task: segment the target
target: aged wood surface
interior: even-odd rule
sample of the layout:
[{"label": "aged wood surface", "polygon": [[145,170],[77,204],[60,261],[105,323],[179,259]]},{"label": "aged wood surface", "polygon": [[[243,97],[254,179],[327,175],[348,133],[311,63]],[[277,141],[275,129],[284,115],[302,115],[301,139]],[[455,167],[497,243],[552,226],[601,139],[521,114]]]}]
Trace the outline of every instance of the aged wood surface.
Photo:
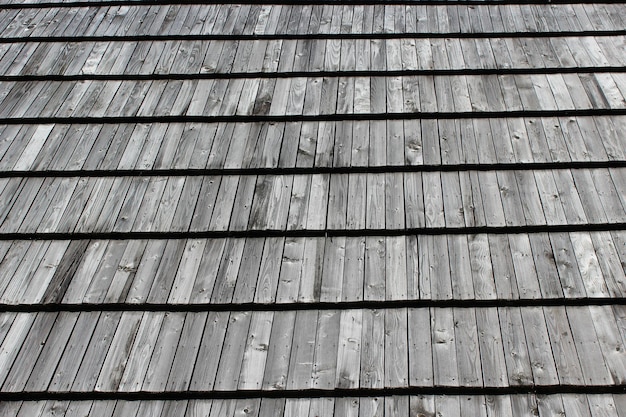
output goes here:
[{"label": "aged wood surface", "polygon": [[401,4],[338,2],[275,4],[125,3],[90,0],[81,4],[6,0],[0,10],[0,269],[0,414],[10,416],[339,416],[626,416],[626,230],[626,75],[626,14],[621,3],[497,3]]}]

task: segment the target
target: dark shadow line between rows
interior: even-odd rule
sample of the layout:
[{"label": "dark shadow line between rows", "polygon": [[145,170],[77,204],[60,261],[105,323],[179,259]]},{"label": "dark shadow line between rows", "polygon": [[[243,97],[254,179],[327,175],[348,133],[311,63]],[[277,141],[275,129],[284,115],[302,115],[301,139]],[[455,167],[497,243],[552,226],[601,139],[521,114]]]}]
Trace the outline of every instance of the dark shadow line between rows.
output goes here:
[{"label": "dark shadow line between rows", "polygon": [[467,396],[482,395],[495,396],[524,394],[545,395],[568,394],[621,394],[626,393],[626,385],[622,384],[610,385],[525,385],[502,387],[434,386],[428,387],[369,388],[301,389],[246,390],[180,391],[152,392],[139,391],[135,392],[104,392],[100,391],[84,392],[62,392],[38,391],[4,392],[0,393],[0,401],[40,401],[44,400],[61,401],[80,401],[127,400],[131,401],[146,400],[191,400],[214,399],[260,399],[352,397],[357,398],[420,395],[452,395]]},{"label": "dark shadow line between rows", "polygon": [[0,313],[12,312],[17,313],[74,312],[167,312],[190,313],[213,312],[276,312],[325,310],[354,310],[363,309],[378,310],[408,308],[415,309],[424,308],[514,308],[549,307],[621,306],[626,306],[626,297],[605,298],[590,297],[588,298],[550,298],[528,299],[453,299],[385,300],[373,300],[325,302],[255,303],[202,303],[174,304],[146,302],[142,303],[85,303],[81,304],[67,303],[15,304],[4,303],[0,304]]},{"label": "dark shadow line between rows", "polygon": [[0,82],[39,82],[50,81],[54,82],[83,81],[140,81],[205,80],[228,79],[262,79],[305,78],[335,78],[362,77],[437,76],[508,75],[535,75],[613,73],[626,73],[626,66],[600,66],[598,67],[569,67],[521,68],[461,69],[438,69],[396,70],[384,71],[380,70],[326,71],[258,72],[210,73],[178,73],[156,74],[88,74],[62,75],[58,74],[36,75],[0,75]]},{"label": "dark shadow line between rows", "polygon": [[[427,5],[431,6],[444,5],[465,5],[470,6],[493,5],[539,5],[546,4],[565,5],[586,3],[590,0],[386,0],[314,0],[306,3],[306,5],[366,5]],[[37,3],[17,3],[1,5],[0,9],[33,9],[58,7],[63,8],[119,6],[138,5],[146,6],[161,5],[172,5],[172,0],[138,0],[134,1],[122,0],[113,0],[91,1],[78,0],[65,2],[44,1]],[[295,0],[274,0],[269,3],[264,0],[223,1],[213,0],[183,0],[175,2],[178,5],[194,5],[198,4],[207,5],[221,4],[234,5],[260,5],[265,4],[298,6],[305,4],[301,1]],[[605,4],[621,3],[621,0],[595,0],[594,3]]]},{"label": "dark shadow line between rows", "polygon": [[200,41],[221,40],[228,41],[263,40],[352,40],[363,39],[367,40],[390,39],[454,39],[525,38],[539,38],[588,37],[599,37],[622,36],[626,35],[626,30],[603,30],[591,31],[587,30],[573,31],[515,32],[443,32],[439,33],[427,32],[412,32],[396,33],[392,32],[378,33],[348,33],[270,34],[168,34],[116,35],[40,36],[16,36],[0,38],[0,44],[19,43],[53,43],[66,42],[70,43],[85,42],[114,42],[171,41]]},{"label": "dark shadow line between rows", "polygon": [[182,176],[188,177],[209,176],[274,176],[327,174],[331,175],[368,174],[412,173],[429,172],[510,171],[553,170],[606,169],[626,168],[626,160],[608,160],[606,161],[572,161],[538,162],[494,163],[439,164],[366,166],[352,166],[282,167],[216,168],[194,169],[173,168],[141,169],[64,170],[0,171],[0,178],[78,178],[141,177]]},{"label": "dark shadow line between rows", "polygon": [[484,226],[451,228],[445,227],[429,227],[394,229],[360,229],[342,230],[338,229],[304,230],[242,230],[220,231],[162,231],[145,232],[139,231],[121,232],[33,232],[20,233],[16,232],[0,233],[0,241],[15,240],[120,240],[155,239],[252,238],[258,237],[263,238],[279,237],[290,238],[360,237],[386,237],[420,235],[460,235],[548,233],[605,232],[626,230],[626,223],[622,222],[613,223],[546,225],[498,226]]},{"label": "dark shadow line between rows", "polygon": [[134,123],[197,123],[230,122],[240,123],[251,122],[269,122],[364,121],[395,120],[430,120],[503,118],[528,117],[571,117],[594,116],[621,116],[626,115],[626,108],[610,109],[595,108],[593,109],[550,110],[522,110],[504,111],[450,112],[378,113],[360,113],[305,115],[228,115],[206,116],[201,115],[123,116],[85,117],[81,116],[9,117],[0,118],[0,124],[15,125],[53,124],[57,123],[66,124],[111,124]]}]

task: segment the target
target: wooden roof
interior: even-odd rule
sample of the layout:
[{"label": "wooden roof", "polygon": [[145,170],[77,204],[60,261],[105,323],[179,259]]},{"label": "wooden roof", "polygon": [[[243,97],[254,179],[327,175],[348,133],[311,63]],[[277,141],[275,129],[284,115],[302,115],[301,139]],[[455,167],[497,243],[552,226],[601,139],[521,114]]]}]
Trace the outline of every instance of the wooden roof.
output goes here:
[{"label": "wooden roof", "polygon": [[452,1],[234,3],[94,0],[3,1],[0,7],[0,416],[15,416],[416,417],[441,416],[626,416],[626,9],[620,3]]}]

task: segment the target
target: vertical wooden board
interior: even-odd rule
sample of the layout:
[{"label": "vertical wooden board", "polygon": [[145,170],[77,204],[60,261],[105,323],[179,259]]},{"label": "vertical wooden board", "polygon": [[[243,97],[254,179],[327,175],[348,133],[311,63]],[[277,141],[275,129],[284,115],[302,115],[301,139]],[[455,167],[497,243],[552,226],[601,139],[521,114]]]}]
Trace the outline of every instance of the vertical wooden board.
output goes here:
[{"label": "vertical wooden board", "polygon": [[204,177],[187,177],[182,180],[184,180],[184,184],[180,193],[177,205],[170,224],[168,230],[175,231],[188,231],[192,217],[198,201],[200,197],[200,191]]},{"label": "vertical wooden board", "polygon": [[273,319],[263,380],[263,389],[268,390],[282,390],[286,389],[288,381],[288,373],[296,315],[296,311],[287,311],[283,312],[276,312]]},{"label": "vertical wooden board", "polygon": [[[356,77],[354,81],[354,90],[353,109],[354,113],[368,113],[372,112],[372,97],[370,96],[371,78],[367,77]],[[364,49],[368,49],[369,43],[365,43]],[[369,51],[364,50],[364,55]],[[367,67],[370,65],[365,65],[363,66]]]},{"label": "vertical wooden board", "polygon": [[567,223],[566,216],[561,201],[558,189],[551,171],[547,170],[536,170],[532,173],[534,174],[546,221],[547,225],[563,224]]},{"label": "vertical wooden board", "polygon": [[458,228],[465,227],[464,210],[460,185],[460,178],[458,173],[454,172],[442,172],[441,177],[445,225],[449,228]]},{"label": "vertical wooden board", "polygon": [[431,329],[432,347],[433,351],[432,356],[433,360],[434,382],[435,386],[459,386],[458,364],[456,352],[455,329],[453,314],[452,309],[446,308],[431,308]]},{"label": "vertical wooden board", "polygon": [[431,165],[438,165],[442,163],[440,144],[440,137],[438,129],[438,124],[436,120],[423,119],[421,122],[421,129],[423,157],[424,164]]},{"label": "vertical wooden board", "polygon": [[622,296],[624,292],[626,278],[624,274],[624,269],[619,260],[619,256],[616,245],[609,232],[598,232],[591,235],[601,269],[602,269],[608,289],[613,296]]},{"label": "vertical wooden board", "polygon": [[315,166],[322,167],[332,166],[333,156],[337,152],[335,148],[336,124],[335,122],[320,122],[319,124],[317,138],[317,145],[315,151]]},{"label": "vertical wooden board", "polygon": [[161,312],[155,313],[144,313],[136,335],[128,354],[129,358],[118,386],[114,388],[121,391],[137,391],[141,389],[141,385],[148,367],[153,350],[154,349],[165,314]]},{"label": "vertical wooden board", "polygon": [[580,232],[573,233],[570,236],[573,252],[577,261],[579,271],[587,296],[592,297],[609,297],[610,295],[599,264],[590,233]]},{"label": "vertical wooden board", "polygon": [[407,290],[407,299],[412,300],[416,300],[420,298],[420,255],[417,236],[413,235],[405,236],[406,256],[406,268]]},{"label": "vertical wooden board", "polygon": [[367,184],[367,189],[366,198],[367,202],[366,217],[366,229],[384,229],[385,227],[386,210],[385,205],[385,174],[366,174]]},{"label": "vertical wooden board", "polygon": [[529,171],[515,171],[515,177],[517,181],[517,186],[522,204],[523,211],[525,216],[526,224],[535,225],[545,225],[546,221],[541,201],[533,173]]},{"label": "vertical wooden board", "polygon": [[365,239],[365,261],[364,300],[377,300],[381,301],[385,299],[386,286],[385,271],[386,246],[384,237],[367,236]]},{"label": "vertical wooden board", "polygon": [[440,173],[436,172],[424,172],[422,175],[424,197],[425,219],[426,227],[433,228],[441,228],[445,227],[444,205],[442,185],[441,180]]},{"label": "vertical wooden board", "polygon": [[259,411],[259,417],[283,416],[285,408],[285,404],[286,400],[283,398],[263,398],[261,401],[261,405]]},{"label": "vertical wooden board", "polygon": [[385,237],[385,277],[386,281],[385,290],[387,300],[402,300],[407,299],[407,262],[407,255],[406,240],[403,235],[398,237]]},{"label": "vertical wooden board", "polygon": [[[386,133],[387,140],[387,165],[404,165],[406,159],[404,153],[404,140],[405,135],[404,128],[404,123],[400,120],[387,120],[387,135]],[[398,109],[393,109],[395,114],[403,112],[401,107]]]},{"label": "vertical wooden board", "polygon": [[546,327],[544,313],[542,307],[525,307],[520,309],[523,323],[523,327],[516,330],[518,331],[524,330],[526,337],[526,343],[532,367],[534,383],[538,385],[555,385],[559,383],[556,366],[554,360],[547,328]]},{"label": "vertical wooden board", "polygon": [[626,353],[624,350],[624,338],[620,338],[620,333],[614,313],[609,306],[588,306],[590,311],[600,346],[603,352],[605,361],[613,379],[614,383],[619,384],[623,383],[624,379],[626,364]]},{"label": "vertical wooden board", "polygon": [[442,156],[442,163],[446,165],[456,165],[460,164],[462,150],[459,120],[450,121],[452,120],[439,120],[438,122],[440,151]]},{"label": "vertical wooden board", "polygon": [[[485,269],[480,267],[476,268],[475,264],[480,262],[479,256],[474,252],[476,244],[468,245],[468,237],[464,235],[447,235],[453,299],[474,299],[475,295],[474,290],[474,284],[472,281],[472,275],[481,270],[485,271]],[[476,277],[479,282],[478,287],[482,289],[489,285],[489,280],[493,287],[493,274],[486,276],[487,285],[483,284],[481,277]],[[491,262],[488,263],[487,275],[491,272]],[[475,235],[470,235],[469,239],[473,239]],[[485,293],[481,291],[482,299]],[[486,236],[484,244],[486,245]],[[493,291],[494,296],[496,291]]]},{"label": "vertical wooden board", "polygon": [[387,164],[386,156],[387,154],[387,137],[386,122],[381,120],[370,121],[369,154],[368,158],[369,162],[369,166],[383,166]]},{"label": "vertical wooden board", "polygon": [[265,243],[265,238],[246,238],[239,270],[237,274],[232,301],[237,304],[244,303],[252,303],[254,299],[257,281],[259,274],[259,270],[262,258],[262,254]]},{"label": "vertical wooden board", "polygon": [[237,194],[232,191],[239,188],[241,176],[227,176],[222,178],[211,217],[211,220],[208,226],[208,230],[228,230],[232,215],[234,202]]},{"label": "vertical wooden board", "polygon": [[0,374],[0,382],[4,382],[9,374],[11,369],[11,367],[19,353],[23,343],[28,336],[32,326],[37,318],[38,314],[34,313],[24,313],[17,315],[5,337],[3,342],[0,346]]},{"label": "vertical wooden board", "polygon": [[542,295],[545,298],[562,298],[564,294],[557,269],[556,268],[554,252],[548,234],[546,233],[534,233],[529,235],[535,266],[537,273]]},{"label": "vertical wooden board", "polygon": [[312,388],[312,369],[316,336],[316,331],[318,314],[318,310],[301,310],[296,312],[295,326],[294,329],[291,355],[290,357],[286,388],[289,389],[303,389]]},{"label": "vertical wooden board", "polygon": [[[32,276],[32,271],[37,268],[40,263],[50,244],[50,241],[39,241],[30,245],[25,253],[20,256],[16,263],[16,268],[14,273],[11,278],[6,280],[7,281],[4,285],[2,296],[0,299],[3,303],[18,304],[21,295],[26,289]],[[49,288],[45,291],[51,291]]]},{"label": "vertical wooden board", "polygon": [[566,313],[577,354],[585,383],[589,385],[606,385],[611,384],[612,378],[605,362],[603,356],[590,312],[588,308],[568,307]]},{"label": "vertical wooden board", "polygon": [[260,389],[263,382],[263,373],[264,373],[274,314],[273,312],[254,312],[252,316],[243,356],[237,389]]},{"label": "vertical wooden board", "polygon": [[[139,312],[124,312],[121,316],[117,329],[112,339],[103,363],[101,369],[98,369],[99,375],[92,389],[105,392],[116,390],[123,374],[126,365],[129,358],[129,354],[143,314]],[[80,382],[77,375],[75,384]]]},{"label": "vertical wooden board", "polygon": [[45,289],[40,289],[38,293],[33,296],[45,303],[60,303],[75,273],[81,258],[79,254],[84,253],[88,243],[88,241],[75,240],[70,242],[69,247],[67,247],[53,275],[46,277],[47,285],[44,285]]},{"label": "vertical wooden board", "polygon": [[601,395],[595,394],[597,395],[588,395],[587,397],[589,404],[592,417],[593,416],[617,416],[619,411],[612,395]]},{"label": "vertical wooden board", "polygon": [[182,329],[179,342],[176,348],[176,352],[172,362],[171,370],[166,384],[165,389],[170,390],[187,390],[192,377],[197,356],[201,347],[201,342],[204,330],[207,320],[207,312],[201,313],[188,313],[185,319],[184,327]]},{"label": "vertical wooden board", "polygon": [[295,302],[298,298],[298,294],[300,286],[300,282],[302,273],[302,266],[304,254],[305,238],[286,238],[284,242],[284,247],[282,255],[280,271],[276,296],[276,302],[280,303]]},{"label": "vertical wooden board", "polygon": [[320,302],[340,302],[343,297],[342,292],[344,273],[344,269],[346,253],[346,237],[326,237],[325,242],[323,269],[321,273],[320,298]]},{"label": "vertical wooden board", "polygon": [[574,385],[583,383],[583,376],[575,346],[570,329],[571,325],[568,321],[564,307],[544,307],[544,314],[548,328],[548,332],[552,345],[552,350],[556,364],[560,382],[564,384],[569,384]]},{"label": "vertical wooden board", "polygon": [[[498,297],[497,284],[500,280],[506,280],[506,274],[502,274],[500,270],[496,271],[496,267],[494,261],[494,257],[490,248],[489,240],[489,236],[482,234],[467,236],[467,243],[469,251],[469,260],[473,283],[468,283],[468,295],[474,296],[478,299],[493,299]],[[464,244],[462,241],[463,254],[465,253]],[[467,265],[460,269],[467,271]],[[500,251],[505,248],[499,248],[499,253]]]},{"label": "vertical wooden board", "polygon": [[607,154],[608,159],[612,160],[615,159],[622,159],[625,155],[617,136],[617,132],[624,124],[624,117],[618,117],[610,118],[604,117],[596,117],[593,119],[599,132],[598,139],[602,137],[602,145]]},{"label": "vertical wooden board", "polygon": [[91,282],[87,277],[92,278],[104,255],[108,245],[108,241],[92,241],[86,248],[79,265],[73,276],[81,279],[72,279],[62,297],[63,303],[80,303],[89,287]]},{"label": "vertical wooden board", "polygon": [[497,386],[501,387],[509,385],[505,360],[503,352],[503,340],[501,334],[501,329],[497,309],[493,308],[477,308],[476,312],[482,367],[485,386]]},{"label": "vertical wooden board", "polygon": [[198,417],[203,416],[205,417],[210,415],[211,409],[214,401],[217,403],[222,400],[190,400],[188,403],[188,405],[185,416],[188,417]]},{"label": "vertical wooden board", "polygon": [[336,386],[335,382],[337,378],[338,344],[340,342],[340,321],[342,312],[334,310],[319,311],[317,332],[312,372],[312,387],[319,389],[332,389]]},{"label": "vertical wooden board", "polygon": [[299,281],[298,302],[315,302],[320,300],[320,291],[322,283],[322,277],[324,257],[325,242],[325,238],[306,238],[304,244],[303,259],[301,269],[301,276]]},{"label": "vertical wooden board", "polygon": [[261,263],[259,267],[259,275],[255,289],[254,302],[259,303],[268,303],[275,302],[284,244],[284,238],[266,238],[261,257]]},{"label": "vertical wooden board", "polygon": [[365,256],[366,241],[365,237],[354,238],[348,237],[345,242],[344,274],[343,278],[343,282],[341,290],[341,301],[361,301],[364,297]]},{"label": "vertical wooden board", "polygon": [[408,330],[408,350],[409,354],[408,369],[408,385],[412,387],[429,387],[433,386],[433,357],[431,331],[431,321],[429,309],[423,308],[416,309],[412,308],[408,310]]},{"label": "vertical wooden board", "polygon": [[[128,195],[138,199],[141,198],[139,208],[131,211],[132,219],[132,224],[130,221],[124,226],[128,231],[132,230],[137,231],[145,231],[150,230],[153,226],[153,222],[159,206],[156,202],[160,200],[167,184],[167,179],[164,177],[153,177],[148,180],[147,188],[141,196],[132,194],[132,185]],[[120,220],[131,220],[126,218],[126,209],[131,210],[126,203],[120,211]],[[141,186],[141,182],[138,181],[138,185]]]},{"label": "vertical wooden board", "polygon": [[508,384],[512,386],[519,385],[528,385],[533,383],[533,375],[527,347],[527,343],[524,335],[522,318],[520,308],[510,307],[498,307],[500,330],[502,337],[502,344],[508,377]]},{"label": "vertical wooden board", "polygon": [[218,191],[220,188],[222,177],[216,176],[208,176],[202,178],[202,185],[200,189],[198,200],[195,207],[194,212],[191,218],[189,230],[192,231],[206,230],[210,223],[217,198]]},{"label": "vertical wooden board", "polygon": [[123,302],[126,298],[136,274],[145,249],[147,245],[147,241],[143,240],[134,240],[129,241],[116,268],[109,287],[104,298],[105,302]]},{"label": "vertical wooden board", "polygon": [[336,123],[334,142],[333,158],[332,163],[332,167],[347,167],[352,166],[351,160],[353,152],[356,146],[356,141],[353,147],[353,141],[354,121],[345,121]]},{"label": "vertical wooden board", "polygon": [[391,309],[385,310],[385,387],[394,388],[409,386],[409,361],[408,338],[407,308],[402,308],[400,309]]},{"label": "vertical wooden board", "polygon": [[364,309],[362,313],[361,354],[360,363],[360,380],[359,384],[360,388],[384,388],[385,369],[384,367],[385,357],[385,314],[384,310],[378,310]]},{"label": "vertical wooden board", "polygon": [[309,415],[310,409],[311,398],[290,398],[285,400],[285,408],[283,416],[286,417],[296,417]]},{"label": "vertical wooden board", "polygon": [[230,238],[226,241],[219,267],[215,278],[215,282],[211,296],[211,302],[216,303],[231,303],[237,280],[238,273],[242,260],[244,249],[245,239],[239,238]]},{"label": "vertical wooden board", "polygon": [[316,150],[319,138],[319,122],[304,122],[299,132],[300,134],[295,162],[296,167],[314,167]]},{"label": "vertical wooden board", "polygon": [[367,180],[368,176],[365,174],[348,174],[348,198],[346,218],[346,227],[348,230],[363,229],[366,227],[367,198],[365,193],[361,192],[367,187]]},{"label": "vertical wooden board", "polygon": [[36,415],[36,416],[40,416],[43,411],[46,404],[46,400],[38,400],[40,401],[34,400],[36,401],[26,401],[22,402],[18,412],[14,415],[17,417],[24,417]]},{"label": "vertical wooden board", "polygon": [[207,391],[213,389],[216,375],[224,342],[224,339],[229,320],[229,312],[209,312],[200,346],[189,385],[189,390],[194,391]]},{"label": "vertical wooden board", "polygon": [[607,217],[610,222],[623,222],[626,218],[625,210],[626,196],[623,195],[623,192],[626,188],[626,183],[621,182],[620,174],[623,177],[625,171],[620,169],[616,170],[603,169],[591,170],[591,175],[599,197]]},{"label": "vertical wooden board", "polygon": [[348,207],[349,175],[341,174],[330,176],[328,212],[327,228],[339,230],[346,229],[346,218]]},{"label": "vertical wooden board", "polygon": [[307,219],[312,176],[308,175],[294,175],[293,185],[291,194],[289,211],[286,230],[292,230],[305,229],[307,224]]},{"label": "vertical wooden board", "polygon": [[[507,226],[517,226],[526,225],[527,223],[514,172],[510,171],[498,171],[496,174],[499,191],[500,200],[501,200]],[[486,203],[485,209],[491,209]],[[485,197],[483,193],[483,198]]]},{"label": "vertical wooden board", "polygon": [[576,224],[587,223],[591,220],[587,218],[586,211],[584,207],[583,202],[586,204],[584,197],[581,202],[581,194],[577,191],[577,186],[574,182],[574,179],[570,170],[552,170],[553,173],[568,224]]},{"label": "vertical wooden board", "polygon": [[401,173],[387,173],[384,178],[385,182],[385,227],[388,229],[404,229],[405,225],[404,199],[403,174]]},{"label": "vertical wooden board", "polygon": [[405,226],[408,228],[418,228],[423,227],[426,225],[422,183],[422,174],[418,172],[408,172],[404,174],[404,201],[405,205],[404,209],[405,215]]},{"label": "vertical wooden board", "polygon": [[335,417],[356,417],[360,415],[360,403],[363,398],[353,397],[341,397],[339,398],[334,398],[324,399],[324,403],[326,403],[325,410],[320,407],[314,410],[314,404],[312,401],[309,417],[324,415],[332,415]]},{"label": "vertical wooden board", "polygon": [[549,236],[553,251],[555,261],[564,295],[567,297],[583,297],[586,293],[585,287],[578,266],[575,253],[573,248],[571,239],[567,233],[550,233]]},{"label": "vertical wooden board", "polygon": [[[19,302],[23,304],[36,303],[41,302],[48,289],[49,285],[52,283],[58,269],[70,244],[70,241],[55,241],[50,244],[37,269],[32,272],[32,276],[29,281],[27,287],[21,292]],[[64,271],[62,266],[61,271]]]},{"label": "vertical wooden board", "polygon": [[[14,387],[21,386],[23,390],[34,391],[42,391],[46,390],[54,372],[54,370],[64,350],[66,339],[69,338],[78,317],[78,313],[72,313],[64,312],[57,315],[51,327],[49,336],[42,339],[38,354],[30,357],[25,357],[21,354],[34,348],[28,344],[36,342],[33,340],[26,339],[17,357],[12,370],[21,369],[22,373],[17,380],[15,377],[11,382],[12,371],[8,376],[5,385],[7,391],[12,391]],[[36,327],[38,322],[34,322],[31,333],[37,331],[43,335],[47,334],[45,330]],[[20,364],[20,361],[28,363]],[[13,386],[9,384],[13,381]],[[51,315],[53,319],[55,315]]]},{"label": "vertical wooden board", "polygon": [[423,146],[421,133],[421,124],[419,120],[404,120],[404,127],[405,159],[404,163],[411,165],[420,165],[424,163]]},{"label": "vertical wooden board", "polygon": [[[0,226],[0,231],[5,233],[16,232],[23,221],[36,198],[39,191],[44,182],[44,180],[40,178],[38,179],[28,179],[24,181],[20,191],[15,199],[11,198],[12,196],[3,193],[3,197],[9,200],[4,213],[0,213],[0,219],[2,222]],[[11,189],[4,189],[7,192]]]},{"label": "vertical wooden board", "polygon": [[623,417],[624,415],[624,410],[626,410],[625,406],[626,404],[626,395],[622,394],[614,394],[613,397],[617,410],[617,414],[619,417]]},{"label": "vertical wooden board", "polygon": [[428,235],[424,238],[426,244],[421,247],[427,255],[426,261],[423,265],[423,270],[428,269],[430,275],[431,291],[431,295],[433,300],[452,299],[453,295],[450,266],[449,251],[447,237],[443,235]]},{"label": "vertical wooden board", "polygon": [[[456,352],[458,368],[459,382],[461,386],[466,386],[483,387],[483,371],[480,366],[486,364],[481,362],[479,343],[479,337],[476,318],[476,310],[465,308],[453,308],[454,322],[459,324],[456,328]],[[491,385],[489,380],[485,380],[485,385]],[[490,376],[487,372],[485,377]]]},{"label": "vertical wooden board", "polygon": [[250,213],[257,180],[257,175],[246,175],[240,177],[240,179],[233,203],[233,209],[228,227],[229,230],[245,230],[249,221]]},{"label": "vertical wooden board", "polygon": [[519,292],[520,298],[525,299],[536,299],[541,298],[541,291],[535,263],[528,234],[510,234],[508,237],[514,266],[517,285]]},{"label": "vertical wooden board", "polygon": [[337,360],[336,377],[333,385],[338,388],[358,388],[360,379],[362,345],[363,316],[363,310],[343,310],[341,313],[341,318],[339,326],[339,331],[337,339]]},{"label": "vertical wooden board", "polygon": [[144,253],[138,266],[131,285],[125,300],[126,302],[138,304],[146,302],[151,288],[155,280],[154,278],[165,252],[168,241],[164,239],[158,240],[149,240]]},{"label": "vertical wooden board", "polygon": [[370,123],[367,121],[355,121],[353,127],[353,141],[351,153],[351,166],[367,166],[369,162],[369,148],[371,139],[370,128]]}]

